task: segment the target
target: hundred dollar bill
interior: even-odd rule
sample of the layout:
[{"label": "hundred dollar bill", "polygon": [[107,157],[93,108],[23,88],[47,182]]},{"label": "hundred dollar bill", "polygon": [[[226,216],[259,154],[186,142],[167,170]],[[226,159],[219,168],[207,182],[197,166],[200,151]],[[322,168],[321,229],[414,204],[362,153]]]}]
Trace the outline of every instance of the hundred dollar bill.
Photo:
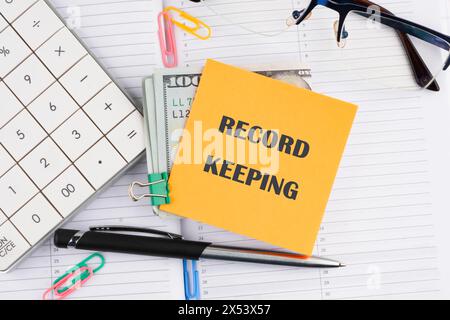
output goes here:
[{"label": "hundred dollar bill", "polygon": [[[180,140],[182,131],[190,114],[191,107],[195,98],[195,94],[201,79],[201,70],[190,68],[180,68],[176,69],[167,69],[157,70],[151,78],[145,83],[146,91],[154,91],[150,99],[154,99],[154,103],[147,103],[148,115],[150,121],[149,126],[153,127],[151,134],[151,151],[154,158],[155,167],[162,172],[170,172],[177,151],[177,147]],[[263,75],[279,80],[284,81],[303,88],[311,89],[307,81],[311,76],[311,71],[308,69],[296,69],[292,70],[276,70],[254,71]]]},{"label": "hundred dollar bill", "polygon": [[[153,75],[144,81],[144,92],[145,99],[144,104],[145,126],[147,142],[147,160],[149,173],[155,173],[170,172],[176,155],[178,145],[192,106],[201,78],[201,68],[177,68],[175,69],[166,69],[156,70]],[[307,79],[311,77],[311,69],[303,69],[254,71],[260,74],[295,85],[302,88],[311,89]],[[166,215],[154,206],[154,212],[159,215]]]}]

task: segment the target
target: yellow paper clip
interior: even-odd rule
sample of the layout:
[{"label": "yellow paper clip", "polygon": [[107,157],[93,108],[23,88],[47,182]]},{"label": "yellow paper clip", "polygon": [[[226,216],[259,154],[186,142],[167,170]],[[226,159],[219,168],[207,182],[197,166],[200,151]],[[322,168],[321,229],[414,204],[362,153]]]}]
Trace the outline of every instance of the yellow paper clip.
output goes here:
[{"label": "yellow paper clip", "polygon": [[164,8],[164,12],[171,12],[171,19],[174,24],[178,27],[190,34],[202,40],[208,40],[211,36],[211,28],[206,24],[200,20],[181,10],[172,6]]}]

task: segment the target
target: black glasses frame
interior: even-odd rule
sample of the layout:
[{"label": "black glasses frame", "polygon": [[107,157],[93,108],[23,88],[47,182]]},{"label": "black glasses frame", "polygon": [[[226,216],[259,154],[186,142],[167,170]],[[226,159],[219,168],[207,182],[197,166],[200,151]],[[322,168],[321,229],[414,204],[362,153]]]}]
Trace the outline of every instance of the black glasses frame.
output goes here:
[{"label": "black glasses frame", "polygon": [[439,86],[415,47],[408,35],[413,36],[449,52],[449,56],[442,70],[447,70],[450,65],[450,36],[441,33],[426,27],[396,16],[386,9],[368,0],[311,0],[310,5],[305,9],[301,11],[294,11],[293,16],[297,25],[304,21],[316,7],[320,5],[331,9],[339,13],[339,18],[337,32],[337,41],[341,42],[346,18],[351,11],[364,17],[369,18],[373,16],[375,6],[379,15],[379,22],[396,30],[399,37],[408,56],[414,75],[416,81],[419,86],[434,91],[440,91]]}]

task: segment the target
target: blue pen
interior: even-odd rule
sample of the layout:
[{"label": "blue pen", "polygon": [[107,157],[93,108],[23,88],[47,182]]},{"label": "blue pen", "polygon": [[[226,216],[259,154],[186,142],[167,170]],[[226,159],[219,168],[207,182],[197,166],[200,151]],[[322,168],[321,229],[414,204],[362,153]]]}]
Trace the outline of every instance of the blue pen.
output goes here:
[{"label": "blue pen", "polygon": [[184,280],[185,296],[186,300],[200,300],[200,291],[199,274],[197,268],[197,262],[195,261],[191,261],[191,268],[192,278],[191,280],[189,269],[188,260],[184,259],[183,258]]}]

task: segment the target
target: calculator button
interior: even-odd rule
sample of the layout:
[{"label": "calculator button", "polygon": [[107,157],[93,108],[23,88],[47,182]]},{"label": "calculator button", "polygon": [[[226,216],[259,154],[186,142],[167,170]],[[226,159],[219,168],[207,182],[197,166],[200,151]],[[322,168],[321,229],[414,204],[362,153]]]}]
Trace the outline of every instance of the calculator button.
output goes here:
[{"label": "calculator button", "polygon": [[84,110],[89,116],[105,134],[107,133],[116,125],[128,115],[135,110],[134,106],[121,90],[113,83],[111,83],[90,101],[85,105]]},{"label": "calculator button", "polygon": [[7,21],[0,15],[0,32],[2,32],[8,25]]},{"label": "calculator button", "polygon": [[18,35],[11,27],[9,27],[0,33],[0,47],[2,51],[0,55],[0,78],[4,77],[27,58],[31,53],[31,51],[28,47]]},{"label": "calculator button", "polygon": [[0,131],[0,141],[16,160],[20,160],[24,156],[42,141],[46,138],[46,134],[44,131],[25,109],[13,119],[4,127]]},{"label": "calculator button", "polygon": [[9,220],[8,219],[4,213],[3,214],[0,208],[0,227],[5,221]]},{"label": "calculator button", "polygon": [[141,114],[136,110],[130,115],[108,134],[107,137],[118,150],[127,161],[130,162],[145,150],[144,138],[143,129],[143,118]]},{"label": "calculator button", "polygon": [[126,165],[125,161],[109,142],[104,138],[83,155],[75,164],[78,168],[94,187],[98,189],[104,185],[107,182]]},{"label": "calculator button", "polygon": [[33,100],[50,86],[56,80],[38,59],[33,55],[28,58],[18,67],[5,78],[5,82],[17,96],[22,103],[26,106]]},{"label": "calculator button", "polygon": [[21,207],[29,200],[38,193],[38,190],[32,182],[18,166],[15,166],[3,176],[0,180],[0,193],[2,197],[0,204],[0,208],[6,216],[10,217]]},{"label": "calculator button", "polygon": [[0,0],[0,11],[7,21],[11,22],[21,15],[21,14],[35,3],[36,3],[36,0]]},{"label": "calculator button", "polygon": [[0,177],[5,173],[11,168],[15,165],[15,162],[8,153],[2,145],[0,145]]},{"label": "calculator button", "polygon": [[44,188],[44,193],[50,201],[63,216],[66,217],[76,209],[94,193],[94,191],[90,185],[77,170],[75,167],[71,166],[45,189]]},{"label": "calculator button", "polygon": [[79,110],[51,135],[55,141],[62,149],[69,158],[74,161],[78,158],[100,139],[102,135],[98,129],[86,115],[80,110]]},{"label": "calculator button", "polygon": [[63,28],[55,35],[38,49],[36,53],[47,66],[54,75],[58,78],[88,53],[75,37],[67,28]]},{"label": "calculator button", "polygon": [[31,245],[35,245],[37,243],[62,221],[62,217],[58,213],[42,195],[40,193],[22,208],[11,218],[11,222],[15,225],[17,229],[21,231],[23,235]]},{"label": "calculator button", "polygon": [[0,115],[0,128],[2,127],[24,108],[22,105],[13,94],[6,86],[4,83],[0,83],[0,100],[2,105]]},{"label": "calculator button", "polygon": [[36,49],[46,41],[60,29],[64,26],[62,22],[48,5],[43,1],[39,1],[28,10],[13,23],[13,26],[24,39],[30,47],[34,50]]},{"label": "calculator button", "polygon": [[20,163],[21,167],[27,172],[30,177],[41,190],[62,172],[72,164],[65,155],[51,139],[48,138],[38,146],[23,159]]},{"label": "calculator button", "polygon": [[9,222],[5,222],[0,228],[0,272],[6,271],[25,253],[30,249],[30,246],[16,228]]},{"label": "calculator button", "polygon": [[28,109],[49,134],[51,133],[74,113],[79,109],[77,104],[58,82],[56,82],[28,106]]},{"label": "calculator button", "polygon": [[112,81],[109,77],[92,57],[89,55],[85,57],[64,75],[61,77],[60,81],[64,87],[68,90],[81,107],[82,106],[104,88],[104,87]]}]

